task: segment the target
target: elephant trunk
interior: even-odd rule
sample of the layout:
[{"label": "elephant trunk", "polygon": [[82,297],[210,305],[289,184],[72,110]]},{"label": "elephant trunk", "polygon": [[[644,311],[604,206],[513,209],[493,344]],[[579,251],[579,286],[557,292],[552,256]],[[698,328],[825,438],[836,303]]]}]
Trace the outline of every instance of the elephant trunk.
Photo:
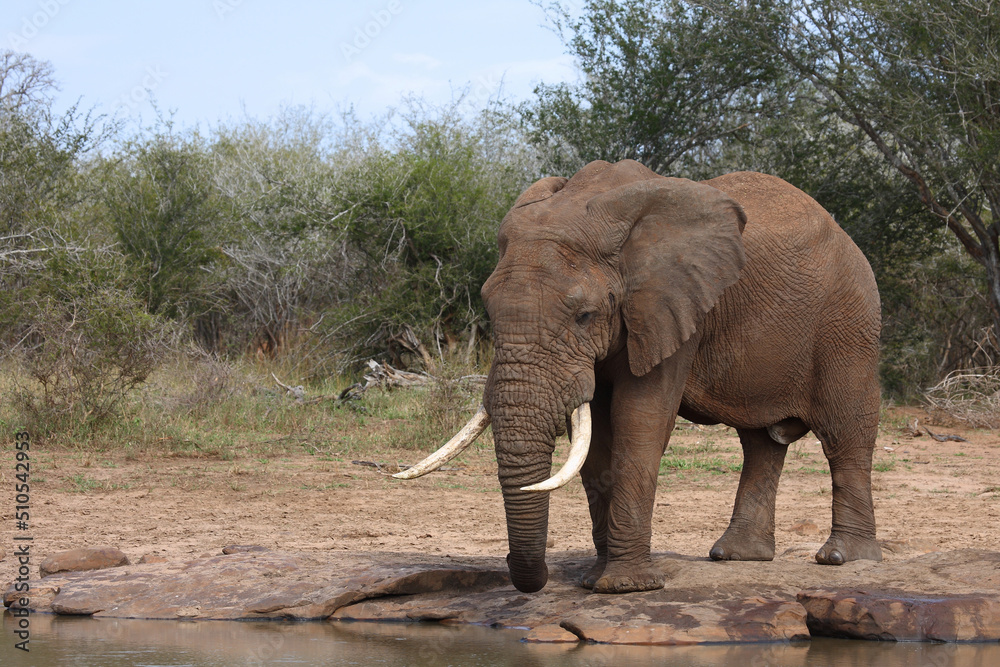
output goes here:
[{"label": "elephant trunk", "polygon": [[[547,582],[548,574],[545,558],[547,535],[549,496],[548,492],[534,493],[521,491],[515,487],[504,486],[503,493],[508,533],[509,552],[506,558],[512,583],[520,592],[533,593],[543,588]],[[546,474],[541,474],[538,479],[544,479]]]},{"label": "elephant trunk", "polygon": [[527,405],[525,396],[539,397],[536,389],[506,387],[494,391],[489,401],[498,466],[498,475],[503,494],[508,535],[509,551],[507,560],[512,582],[517,589],[523,592],[537,592],[547,583],[548,572],[545,561],[548,522],[549,492],[525,491],[521,488],[547,480],[551,473],[552,455],[560,422],[565,423],[565,410],[560,406]]}]

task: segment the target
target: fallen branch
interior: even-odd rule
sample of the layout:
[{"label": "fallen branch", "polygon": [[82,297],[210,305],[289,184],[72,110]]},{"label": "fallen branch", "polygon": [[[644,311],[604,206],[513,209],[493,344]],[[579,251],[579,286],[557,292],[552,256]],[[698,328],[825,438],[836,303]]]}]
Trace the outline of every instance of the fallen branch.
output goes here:
[{"label": "fallen branch", "polygon": [[373,360],[369,360],[368,364],[370,372],[364,376],[366,383],[366,388],[372,386],[393,387],[398,386],[402,387],[423,386],[428,385],[436,381],[434,377],[425,373],[415,373],[396,369],[387,363],[381,364]]},{"label": "fallen branch", "polygon": [[[292,398],[299,404],[313,404],[325,401],[345,402],[361,398],[366,391],[373,387],[385,388],[427,386],[440,382],[449,381],[424,373],[416,373],[397,369],[386,363],[380,363],[374,360],[368,360],[369,371],[363,378],[365,382],[353,384],[336,394],[329,394],[307,399],[305,389],[302,385],[291,386],[282,382],[275,374],[271,373],[273,379],[285,392],[285,396]],[[486,375],[466,375],[453,381],[462,384],[485,384]]]},{"label": "fallen branch", "polygon": [[1000,428],[1000,367],[989,367],[952,372],[936,385],[926,390],[924,396],[932,411],[942,414],[976,428]]},{"label": "fallen branch", "polygon": [[272,371],[271,375],[277,384],[286,390],[286,395],[294,398],[298,402],[303,402],[305,394],[304,386],[300,385],[293,387],[283,383],[282,383]]},{"label": "fallen branch", "polygon": [[953,441],[958,442],[967,442],[967,440],[957,435],[938,435],[933,432],[925,425],[923,428],[933,439],[939,442]]}]

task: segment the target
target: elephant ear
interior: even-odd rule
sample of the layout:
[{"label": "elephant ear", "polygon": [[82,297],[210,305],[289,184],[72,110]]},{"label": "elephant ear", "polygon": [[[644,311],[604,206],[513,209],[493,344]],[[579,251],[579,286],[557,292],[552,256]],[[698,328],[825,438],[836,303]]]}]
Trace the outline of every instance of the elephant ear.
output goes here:
[{"label": "elephant ear", "polygon": [[628,333],[628,351],[631,371],[637,376],[643,375],[672,354],[696,332],[725,289],[736,282],[745,263],[741,234],[746,221],[745,215],[738,203],[718,189],[685,179],[659,178],[622,186],[592,198],[587,210],[609,216],[616,229],[612,243],[620,243],[620,267],[626,290],[623,313]]}]

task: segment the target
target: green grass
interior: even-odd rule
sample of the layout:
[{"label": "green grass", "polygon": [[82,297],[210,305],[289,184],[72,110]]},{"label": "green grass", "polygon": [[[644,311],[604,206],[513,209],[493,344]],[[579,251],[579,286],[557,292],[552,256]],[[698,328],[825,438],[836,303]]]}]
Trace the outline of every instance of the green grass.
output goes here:
[{"label": "green grass", "polygon": [[797,468],[791,469],[788,472],[792,472],[808,474],[818,474],[825,475],[830,473],[829,468],[810,466],[805,466]]},{"label": "green grass", "polygon": [[94,479],[82,474],[77,474],[68,480],[69,484],[68,490],[77,493],[88,493],[98,491],[103,491],[124,490],[129,488],[127,484],[116,484]]},{"label": "green grass", "polygon": [[664,474],[671,471],[705,471],[720,474],[742,471],[742,461],[738,462],[717,457],[682,456],[673,453],[669,453],[661,459],[659,473]]},{"label": "green grass", "polygon": [[872,467],[872,470],[876,472],[886,472],[891,471],[895,468],[896,464],[896,459],[890,459],[883,461],[875,462]]}]

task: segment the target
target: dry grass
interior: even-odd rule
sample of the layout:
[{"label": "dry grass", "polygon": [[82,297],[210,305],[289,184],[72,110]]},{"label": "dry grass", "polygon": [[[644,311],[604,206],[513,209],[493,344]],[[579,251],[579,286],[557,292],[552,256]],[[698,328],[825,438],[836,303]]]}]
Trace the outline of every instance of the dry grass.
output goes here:
[{"label": "dry grass", "polygon": [[[54,430],[36,422],[34,416],[20,410],[15,402],[0,400],[0,428],[30,430],[41,445],[81,452],[114,452],[128,456],[146,453],[175,458],[237,460],[246,456],[271,456],[294,450],[322,457],[336,451],[360,458],[374,458],[379,451],[414,449],[429,450],[439,445],[474,412],[482,386],[455,380],[476,370],[460,367],[448,368],[441,382],[410,389],[368,389],[359,400],[340,401],[336,398],[355,378],[337,378],[305,385],[305,401],[296,400],[273,380],[272,371],[287,384],[297,385],[303,382],[284,369],[253,363],[220,361],[205,357],[179,356],[158,368],[121,408],[119,416],[99,423],[69,424]],[[0,366],[0,390],[4,395],[15,383],[13,366]]]}]

